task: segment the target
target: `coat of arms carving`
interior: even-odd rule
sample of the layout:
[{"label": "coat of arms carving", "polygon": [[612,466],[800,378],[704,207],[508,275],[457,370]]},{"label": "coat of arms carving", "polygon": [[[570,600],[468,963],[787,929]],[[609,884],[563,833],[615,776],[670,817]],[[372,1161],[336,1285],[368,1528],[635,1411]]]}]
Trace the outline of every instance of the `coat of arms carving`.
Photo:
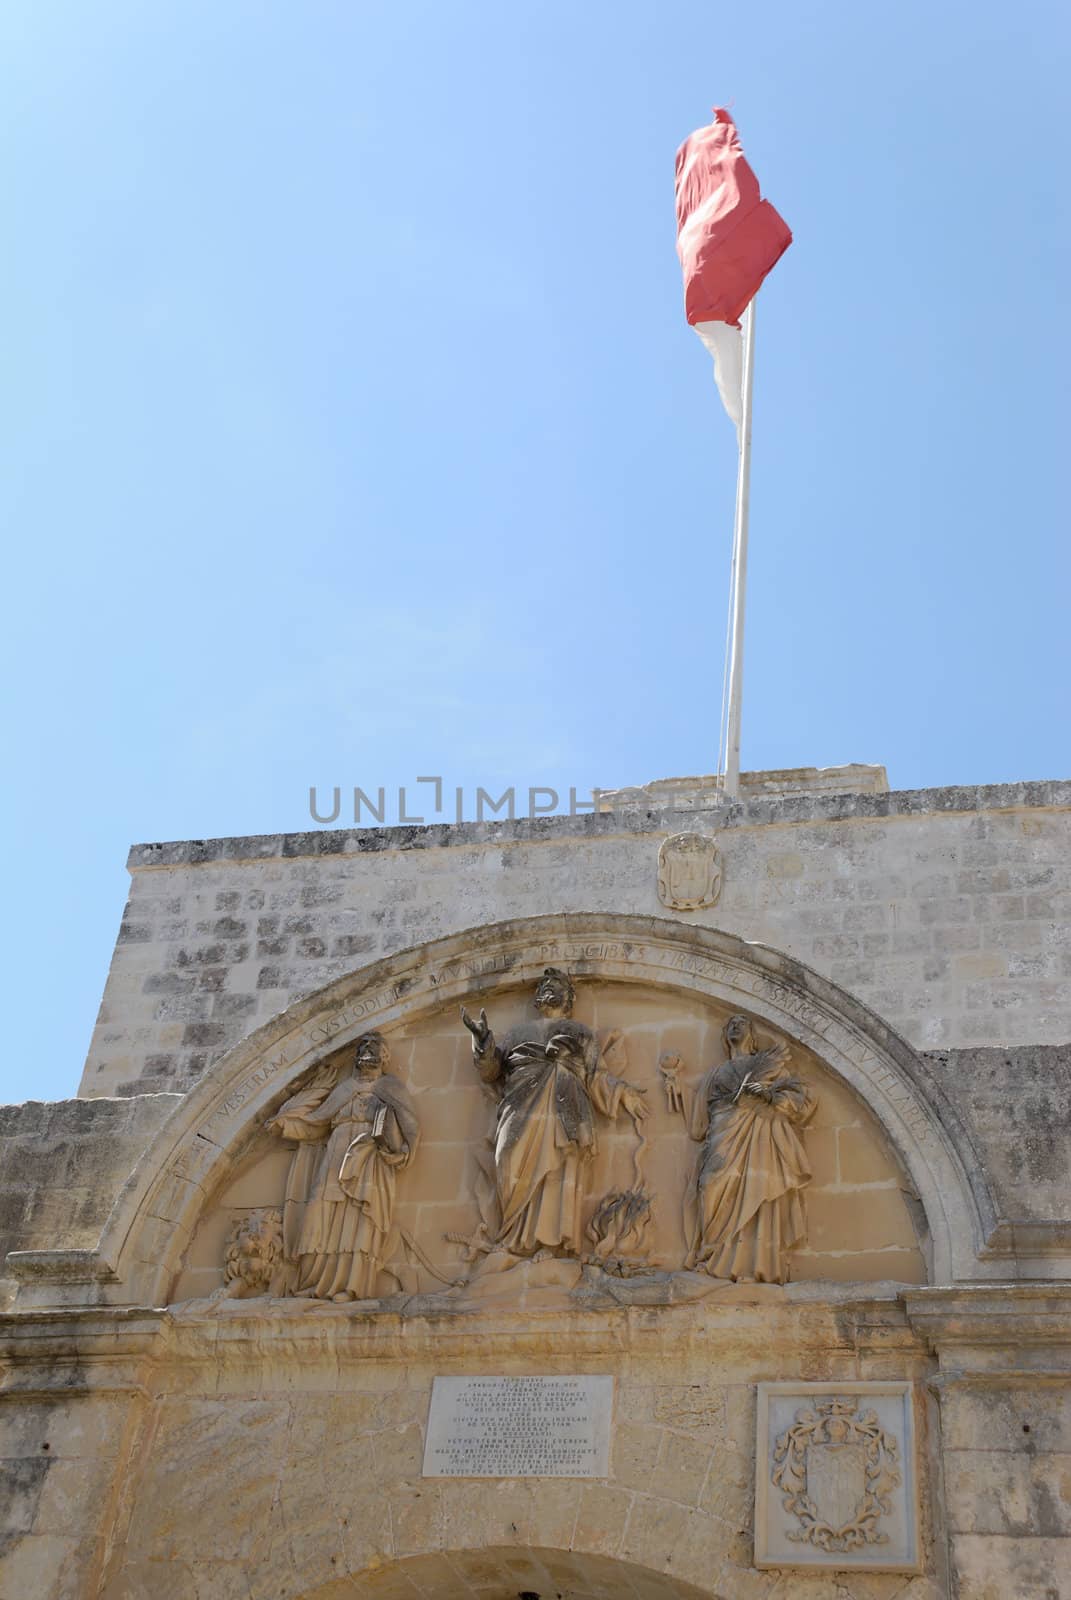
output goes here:
[{"label": "coat of arms carving", "polygon": [[757,1455],[754,1566],[759,1567],[918,1572],[920,1544],[913,1387],[909,1379],[884,1381],[798,1382],[760,1382],[757,1387]]},{"label": "coat of arms carving", "polygon": [[707,835],[686,831],[663,840],[658,853],[658,892],[660,900],[667,908],[675,910],[695,910],[715,905],[719,897],[722,880],[720,856],[714,840]]},{"label": "coat of arms carving", "polygon": [[882,1428],[874,1409],[860,1410],[858,1398],[831,1395],[797,1411],[793,1425],[777,1438],[773,1451],[771,1480],[783,1493],[783,1507],[797,1518],[797,1525],[785,1532],[790,1541],[810,1544],[827,1553],[857,1550],[866,1545],[888,1543],[888,1534],[880,1528],[881,1518],[891,1514],[890,1494],[901,1484],[898,1439]]}]

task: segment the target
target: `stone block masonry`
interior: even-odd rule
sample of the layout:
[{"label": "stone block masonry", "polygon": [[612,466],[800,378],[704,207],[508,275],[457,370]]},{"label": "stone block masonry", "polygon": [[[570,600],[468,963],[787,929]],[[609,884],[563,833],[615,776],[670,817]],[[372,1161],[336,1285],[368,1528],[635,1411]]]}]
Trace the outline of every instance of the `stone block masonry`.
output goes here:
[{"label": "stone block masonry", "polygon": [[565,911],[666,914],[656,895],[657,847],[672,832],[695,829],[715,835],[722,855],[724,884],[716,906],[680,917],[784,950],[850,991],[923,1051],[1063,1043],[1071,1040],[1071,955],[1066,916],[1071,878],[1071,782],[887,793],[764,795],[729,806],[703,795],[597,815],[450,826],[349,830],[138,846],[130,854],[131,890],[79,1093],[88,1096],[186,1090],[230,1047],[298,998],[380,957],[474,925]]},{"label": "stone block masonry", "polygon": [[[0,1593],[46,1600],[266,1600],[583,1593],[599,1600],[1068,1600],[1071,1461],[1071,1215],[1071,943],[1068,938],[1070,784],[889,794],[874,780],[844,794],[822,773],[788,793],[753,784],[732,807],[678,779],[589,817],[137,846],[130,855],[131,892],[79,1100],[0,1110]],[[514,1179],[487,1140],[505,1096],[485,1089],[458,1007],[485,1007],[500,1039],[523,1018],[529,1047],[534,985],[551,962],[577,975],[577,1018],[613,1072],[648,1095],[645,1120],[595,1108],[599,1146],[572,1192],[583,1238],[509,1262],[489,1248]],[[729,1017],[754,1011],[765,1046],[782,1041],[815,1112],[802,1128],[806,1212],[786,1284],[715,1281],[687,1270],[703,1153],[722,1150],[673,1097],[733,1046]],[[608,1454],[591,1478],[538,1473],[424,1476],[433,1396],[442,1379],[532,1383],[613,1385]],[[368,1190],[327,1200],[327,1181],[352,1183],[378,1094],[357,1078],[357,1037],[380,1028],[422,1139],[381,1214],[376,1295],[308,1300],[275,1267],[344,1249],[286,1247],[284,1195],[347,1228]],[[720,892],[714,905],[670,914],[657,886],[660,846],[681,831],[715,840]],[[322,1097],[339,1162],[308,1162],[271,1121],[294,1092]],[[754,1513],[786,1488],[778,1450],[791,1432],[793,1505],[764,1552]],[[586,1261],[632,1205],[647,1234]],[[869,1534],[869,1570],[844,1570],[848,1526]],[[899,1394],[903,1409],[866,1418],[853,1396]],[[786,1415],[760,1428],[760,1394],[786,1395]],[[810,1395],[833,1397],[813,1435]],[[565,1126],[548,1093],[540,1127]],[[577,1467],[552,1451],[535,1466]]]},{"label": "stone block masonry", "polygon": [[9,1250],[55,1249],[58,1239],[68,1249],[92,1249],[123,1183],[181,1095],[164,1093],[126,1098],[107,1098],[0,1106],[0,1311],[13,1296],[14,1283],[4,1277],[4,1261]]}]

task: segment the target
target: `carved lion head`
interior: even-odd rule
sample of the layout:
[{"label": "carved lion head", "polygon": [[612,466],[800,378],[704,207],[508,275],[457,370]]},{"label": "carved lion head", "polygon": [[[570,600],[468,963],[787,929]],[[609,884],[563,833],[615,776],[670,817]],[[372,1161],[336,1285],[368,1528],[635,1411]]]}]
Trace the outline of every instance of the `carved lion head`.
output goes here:
[{"label": "carved lion head", "polygon": [[257,1209],[238,1220],[233,1226],[225,1254],[225,1281],[249,1290],[267,1290],[277,1267],[281,1263],[283,1246],[281,1213],[276,1209]]}]

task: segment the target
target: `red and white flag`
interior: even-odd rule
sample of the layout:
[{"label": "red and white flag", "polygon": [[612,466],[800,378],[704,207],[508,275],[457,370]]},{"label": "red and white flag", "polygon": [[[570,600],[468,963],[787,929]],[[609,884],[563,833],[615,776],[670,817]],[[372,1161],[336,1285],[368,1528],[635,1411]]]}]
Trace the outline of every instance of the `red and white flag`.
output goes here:
[{"label": "red and white flag", "polygon": [[729,111],[717,108],[711,125],[698,129],[686,139],[677,153],[675,182],[678,231],[677,246],[683,270],[686,317],[714,358],[716,380],[725,408],[739,431],[742,423],[743,356],[740,317],[765,278],[792,241],[791,230],[769,202],[761,198],[758,181],[746,159]]}]

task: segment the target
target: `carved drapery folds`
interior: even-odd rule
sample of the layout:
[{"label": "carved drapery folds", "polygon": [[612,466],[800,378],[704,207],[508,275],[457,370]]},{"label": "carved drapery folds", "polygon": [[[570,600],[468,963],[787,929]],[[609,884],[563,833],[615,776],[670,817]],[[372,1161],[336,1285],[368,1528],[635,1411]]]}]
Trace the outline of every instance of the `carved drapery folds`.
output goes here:
[{"label": "carved drapery folds", "polygon": [[791,1069],[791,1053],[785,1042],[759,1050],[751,1021],[740,1013],[729,1018],[722,1033],[728,1058],[707,1070],[686,1104],[680,1079],[680,1057],[664,1057],[660,1065],[669,1104],[685,1118],[691,1137],[702,1145],[695,1183],[695,1214],[688,1264],[716,1278],[783,1284],[788,1274],[788,1252],[804,1243],[806,1228],[802,1191],[812,1177],[801,1140],[801,1131],[817,1109],[814,1093]]},{"label": "carved drapery folds", "polygon": [[[517,982],[476,988],[413,1018],[395,1014],[386,1033],[370,1032],[316,1057],[257,1114],[255,1140],[218,1203],[246,1228],[231,1237],[227,1282],[219,1290],[220,1244],[209,1258],[199,1243],[185,1266],[175,1299],[272,1297],[371,1304],[415,1315],[445,1295],[475,1300],[537,1289],[600,1303],[674,1304],[742,1285],[774,1290],[796,1276],[856,1277],[921,1279],[915,1236],[886,1158],[861,1128],[859,1106],[825,1078],[815,1054],[749,1011],[732,1015],[713,995],[707,1009],[646,987],[589,980],[556,966],[541,968],[527,1003]],[[836,1150],[860,1168],[856,1139],[869,1139],[880,1168],[860,1181],[882,1191],[864,1205],[843,1196]],[[808,1240],[804,1196],[812,1178],[810,1126],[822,1109],[816,1200],[822,1243]],[[831,1208],[850,1218],[858,1240],[846,1243],[829,1229]],[[869,1252],[864,1271],[853,1275],[847,1255]]]},{"label": "carved drapery folds", "polygon": [[[631,1082],[649,1091],[646,1166],[653,1219],[651,1261],[676,1271],[687,1255],[680,1213],[696,1160],[682,1120],[657,1092],[659,1055],[670,1049],[688,1060],[686,1077],[722,1058],[711,1036],[734,1010],[752,1017],[761,1044],[790,1040],[795,1070],[818,1091],[819,1108],[802,1141],[815,1175],[808,1191],[808,1242],[791,1259],[791,1278],[917,1282],[983,1278],[995,1270],[980,1250],[993,1228],[994,1200],[964,1128],[954,1119],[926,1062],[865,1006],[826,979],[780,953],[701,924],[602,912],[527,918],[455,933],[382,959],[294,1002],[221,1057],[166,1122],[114,1208],[87,1273],[85,1295],[104,1293],[109,1303],[156,1304],[200,1301],[221,1286],[225,1235],[241,1212],[281,1206],[295,1146],[263,1131],[282,1106],[327,1064],[343,1060],[361,1034],[375,1030],[391,1041],[397,1078],[407,1086],[424,1128],[424,1144],[397,1182],[394,1221],[420,1243],[435,1269],[452,1280],[466,1264],[445,1237],[479,1233],[474,1165],[488,1150],[497,1107],[472,1070],[470,1045],[457,1020],[457,1006],[487,1007],[503,1029],[519,1015],[523,991],[551,964],[575,975],[580,986],[579,1014],[605,1044],[611,1023],[628,1037]],[[607,1191],[629,1191],[633,1131],[628,1117],[609,1124],[592,1172],[585,1227]],[[44,1264],[15,1254],[10,1264],[21,1304],[50,1304]],[[413,1272],[393,1284],[394,1254],[376,1288],[426,1296],[437,1280],[404,1245]],[[837,1151],[853,1168],[848,1185],[835,1174]],[[847,1191],[863,1185],[870,1191],[856,1200]],[[441,1207],[433,1217],[424,1210],[428,1198]]]},{"label": "carved drapery folds", "polygon": [[[606,1054],[592,1029],[572,1018],[576,989],[566,972],[547,967],[533,998],[536,1016],[510,1029],[498,1042],[482,1009],[476,1020],[462,1007],[462,1019],[471,1034],[474,1062],[483,1082],[496,1090],[498,1106],[493,1148],[498,1221],[492,1248],[523,1259],[546,1253],[579,1257],[583,1238],[582,1211],[592,1161],[598,1149],[598,1116],[613,1121],[623,1113],[632,1117],[638,1132],[648,1113],[643,1091],[606,1070]],[[611,1226],[608,1215],[604,1226],[596,1232],[596,1249],[619,1238],[621,1225]]]},{"label": "carved drapery folds", "polygon": [[[644,1171],[648,1089],[627,1080],[627,1045],[621,1029],[603,1037],[573,1017],[576,988],[568,973],[549,966],[537,983],[531,1015],[496,1037],[482,1007],[475,1018],[461,1006],[478,1075],[496,1099],[490,1180],[483,1189],[480,1226],[471,1238],[453,1231],[446,1237],[464,1245],[469,1277],[516,1262],[567,1259],[619,1278],[682,1271],[720,1280],[783,1283],[788,1275],[788,1253],[805,1238],[801,1191],[811,1177],[799,1135],[815,1108],[815,1095],[792,1070],[786,1043],[759,1048],[748,1017],[730,1017],[723,1034],[728,1059],[710,1067],[692,1090],[681,1082],[681,1058],[664,1056],[658,1064],[669,1104],[701,1147],[691,1195],[693,1216],[684,1260],[650,1262],[651,1225],[656,1204]],[[378,1032],[359,1037],[350,1060],[314,1069],[266,1123],[266,1131],[293,1147],[280,1213],[262,1208],[236,1226],[227,1249],[225,1297],[263,1294],[342,1302],[374,1299],[401,1287],[398,1272],[384,1285],[385,1263],[400,1234],[393,1229],[396,1175],[415,1158],[420,1136],[417,1109],[409,1089],[389,1071],[390,1047]],[[630,1184],[589,1197],[601,1126],[631,1117],[635,1140]],[[405,1247],[447,1288],[455,1282],[432,1267],[419,1243],[402,1232]]]},{"label": "carved drapery folds", "polygon": [[[571,1019],[576,990],[568,974],[548,967],[535,992],[536,1017],[511,1029],[498,1043],[482,1009],[475,1020],[463,1006],[461,1016],[472,1037],[473,1058],[482,1079],[499,1094],[493,1154],[498,1220],[485,1218],[486,1254],[582,1256],[581,1212],[592,1159],[598,1148],[597,1112],[612,1122],[623,1110],[633,1117],[639,1142],[635,1158],[635,1186],[602,1196],[587,1228],[594,1264],[629,1277],[644,1263],[652,1200],[641,1171],[647,1094],[607,1071],[607,1058],[625,1058],[624,1040],[616,1029],[602,1046],[591,1029]],[[723,1036],[728,1059],[709,1068],[686,1102],[679,1057],[663,1057],[659,1065],[670,1109],[680,1113],[701,1150],[694,1186],[694,1218],[687,1258],[678,1265],[724,1280],[783,1283],[788,1275],[788,1253],[805,1241],[805,1220],[801,1194],[811,1175],[799,1134],[817,1106],[814,1094],[790,1068],[790,1049],[784,1042],[759,1050],[751,1020],[738,1014],[727,1022]]]},{"label": "carved drapery folds", "polygon": [[294,1144],[283,1208],[283,1252],[288,1269],[283,1292],[303,1297],[343,1302],[375,1297],[393,1219],[396,1171],[406,1167],[416,1151],[420,1129],[408,1089],[385,1070],[391,1057],[385,1039],[373,1032],[358,1039],[351,1064],[341,1070],[327,1067],[287,1100],[268,1124],[268,1131]]}]

